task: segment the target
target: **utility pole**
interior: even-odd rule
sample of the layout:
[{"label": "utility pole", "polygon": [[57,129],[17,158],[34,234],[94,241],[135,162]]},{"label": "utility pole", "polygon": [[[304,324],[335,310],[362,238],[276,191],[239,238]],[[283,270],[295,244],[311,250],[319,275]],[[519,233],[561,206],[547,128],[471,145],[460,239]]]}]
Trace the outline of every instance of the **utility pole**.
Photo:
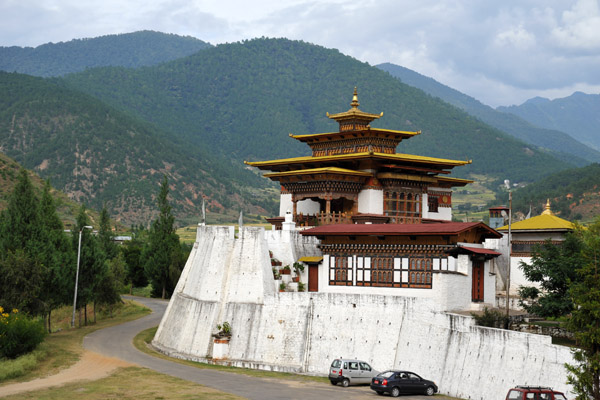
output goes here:
[{"label": "utility pole", "polygon": [[512,193],[509,185],[509,219],[508,226],[507,249],[507,269],[506,292],[506,324],[505,328],[508,329],[510,324],[509,320],[510,314],[509,315],[510,305],[510,289],[511,267],[511,234],[512,212]]},{"label": "utility pole", "polygon": [[82,233],[84,229],[93,229],[93,227],[91,226],[83,226],[80,231],[79,234],[78,251],[77,260],[76,277],[74,293],[73,311],[72,316],[72,320],[71,327],[74,327],[77,298],[78,284],[78,279],[80,262],[81,244],[82,237]]}]

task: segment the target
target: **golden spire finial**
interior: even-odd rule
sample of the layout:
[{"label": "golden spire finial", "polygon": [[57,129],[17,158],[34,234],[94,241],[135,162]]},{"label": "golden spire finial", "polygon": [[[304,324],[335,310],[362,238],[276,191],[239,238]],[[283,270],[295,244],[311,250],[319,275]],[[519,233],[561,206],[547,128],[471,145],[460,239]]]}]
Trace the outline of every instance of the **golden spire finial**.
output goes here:
[{"label": "golden spire finial", "polygon": [[357,94],[357,88],[355,87],[354,89],[353,98],[351,103],[351,107],[354,108],[358,108],[359,104]]},{"label": "golden spire finial", "polygon": [[547,202],[544,208],[544,210],[541,215],[553,215],[553,213],[550,208],[550,202],[548,198],[547,201]]}]

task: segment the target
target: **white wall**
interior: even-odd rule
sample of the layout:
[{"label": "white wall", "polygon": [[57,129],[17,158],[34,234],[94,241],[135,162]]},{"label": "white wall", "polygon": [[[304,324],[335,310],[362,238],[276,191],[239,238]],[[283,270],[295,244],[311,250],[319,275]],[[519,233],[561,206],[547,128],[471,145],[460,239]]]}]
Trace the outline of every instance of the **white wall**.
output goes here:
[{"label": "white wall", "polygon": [[320,210],[320,206],[319,203],[310,199],[307,199],[297,202],[297,214],[309,215],[313,215],[325,210]]},{"label": "white wall", "polygon": [[358,197],[358,212],[365,214],[383,214],[383,190],[370,189],[360,190]]},{"label": "white wall", "polygon": [[293,213],[293,209],[292,194],[290,193],[280,194],[280,203],[279,216],[281,217],[285,216],[288,211]]},{"label": "white wall", "polygon": [[[153,344],[165,353],[187,359],[211,361],[212,349],[211,333],[216,332],[216,324],[230,321],[232,332],[227,363],[239,366],[326,375],[331,359],[341,356],[356,357],[369,361],[376,369],[409,368],[437,382],[442,393],[463,398],[487,400],[501,397],[515,384],[544,385],[568,392],[564,362],[573,362],[569,348],[552,345],[549,337],[516,332],[476,327],[471,317],[459,316],[440,311],[437,299],[368,294],[318,293],[276,293],[273,286],[264,285],[265,276],[272,276],[263,233],[254,228],[244,228],[240,239],[232,239],[229,230],[216,227],[199,228],[197,241],[154,339]],[[452,281],[466,278],[459,274],[438,272],[433,278],[448,275]],[[447,296],[463,290],[447,284]],[[256,257],[256,265],[250,265],[244,257]],[[216,267],[211,263],[218,260],[224,262]],[[215,277],[205,278],[211,270]],[[461,268],[460,259],[455,266]],[[223,269],[222,276],[216,269]]]}]

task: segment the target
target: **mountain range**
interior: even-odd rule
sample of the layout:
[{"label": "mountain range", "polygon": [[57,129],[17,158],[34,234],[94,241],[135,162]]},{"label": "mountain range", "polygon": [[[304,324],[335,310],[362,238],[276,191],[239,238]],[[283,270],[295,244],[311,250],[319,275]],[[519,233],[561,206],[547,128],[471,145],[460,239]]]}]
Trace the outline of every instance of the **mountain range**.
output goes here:
[{"label": "mountain range", "polygon": [[[422,134],[399,145],[398,152],[459,159],[472,159],[473,163],[457,170],[453,175],[485,174],[501,181],[506,178],[516,182],[533,182],[551,174],[590,161],[524,142],[495,128],[443,101],[406,84],[385,72],[333,50],[299,41],[283,39],[256,39],[215,46],[206,45],[194,53],[129,68],[118,58],[104,57],[108,67],[80,68],[79,72],[48,79],[13,73],[0,73],[0,150],[37,172],[73,198],[99,208],[105,204],[110,213],[126,223],[147,223],[154,214],[153,198],[163,173],[169,177],[176,215],[179,221],[198,221],[202,199],[207,201],[209,214],[235,220],[241,208],[248,214],[273,215],[277,208],[277,189],[255,171],[248,170],[242,161],[308,155],[308,147],[289,138],[288,133],[301,134],[337,130],[336,124],[325,116],[325,112],[340,112],[349,108],[353,88],[358,87],[361,110],[385,113],[373,126],[404,130],[421,130]],[[125,34],[101,38],[112,42],[111,49],[128,42]],[[174,42],[191,40],[173,35],[143,32]],[[89,47],[96,39],[68,43]]]},{"label": "mountain range", "polygon": [[[418,88],[429,94],[453,105],[484,122],[525,142],[552,151],[557,157],[580,166],[586,165],[590,162],[600,162],[600,146],[593,146],[586,136],[580,133],[577,128],[569,129],[571,119],[579,119],[578,127],[584,124],[595,126],[596,137],[600,144],[600,99],[596,104],[596,111],[592,113],[593,103],[583,111],[579,110],[567,115],[560,115],[558,110],[542,111],[541,104],[538,109],[537,117],[527,115],[534,113],[530,109],[537,109],[532,103],[537,104],[546,103],[541,100],[537,101],[529,101],[518,107],[500,107],[496,110],[467,95],[440,83],[433,79],[401,66],[385,63],[376,66],[409,85]],[[551,123],[542,121],[540,114],[548,116],[554,115],[561,122]],[[577,109],[577,105],[573,104],[569,109]]]},{"label": "mountain range", "polygon": [[95,38],[83,39],[76,39],[68,42],[50,43],[35,47],[0,47],[0,70],[10,72],[17,72],[30,75],[45,77],[63,76],[69,73],[79,72],[89,68],[105,66],[120,66],[130,68],[154,65],[189,55],[211,46],[210,44],[192,37],[187,37],[151,31],[140,31],[132,33],[115,35],[108,35]]},{"label": "mountain range", "polygon": [[581,142],[595,149],[600,151],[600,94],[587,94],[580,92],[575,92],[571,96],[551,100],[539,97],[533,98],[518,106],[501,107],[497,110],[518,116],[534,125],[549,129],[556,129],[567,133]]}]

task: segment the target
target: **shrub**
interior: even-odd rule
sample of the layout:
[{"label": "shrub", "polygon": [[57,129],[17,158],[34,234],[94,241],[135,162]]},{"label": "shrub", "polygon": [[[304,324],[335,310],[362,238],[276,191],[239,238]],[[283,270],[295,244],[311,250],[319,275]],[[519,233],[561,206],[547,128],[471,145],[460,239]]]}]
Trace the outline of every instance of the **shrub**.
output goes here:
[{"label": "shrub", "polygon": [[507,322],[507,318],[505,314],[497,310],[491,310],[487,308],[489,307],[484,307],[483,314],[479,315],[472,313],[471,315],[475,318],[477,325],[488,327],[503,328]]},{"label": "shrub", "polygon": [[38,320],[34,320],[20,313],[14,308],[11,313],[4,312],[4,308],[0,307],[0,358],[8,358],[13,359],[21,355],[32,351],[43,341],[46,334],[46,330],[42,322]]}]

